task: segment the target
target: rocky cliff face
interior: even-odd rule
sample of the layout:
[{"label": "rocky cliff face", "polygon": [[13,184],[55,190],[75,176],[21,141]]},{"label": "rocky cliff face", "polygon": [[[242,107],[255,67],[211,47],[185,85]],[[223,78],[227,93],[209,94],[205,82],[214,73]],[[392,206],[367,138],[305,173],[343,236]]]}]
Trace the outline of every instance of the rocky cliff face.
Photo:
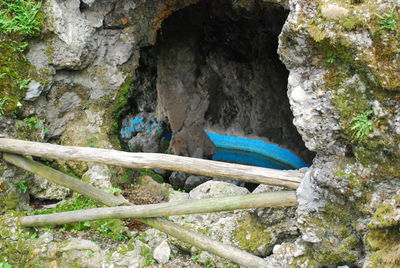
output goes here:
[{"label": "rocky cliff face", "polygon": [[[398,267],[400,263],[399,211],[400,189],[400,31],[399,2],[395,0],[321,0],[315,1],[297,0],[181,1],[177,0],[151,1],[127,0],[117,1],[95,0],[48,0],[42,7],[44,24],[40,36],[30,39],[26,58],[15,56],[4,37],[1,43],[2,60],[20,71],[16,74],[30,79],[20,92],[17,85],[0,75],[1,83],[8,95],[0,95],[1,132],[14,137],[73,145],[120,149],[118,134],[121,121],[127,114],[152,113],[176,134],[176,153],[198,157],[208,156],[214,150],[203,130],[210,130],[268,140],[290,149],[313,163],[297,192],[299,204],[296,213],[290,235],[282,236],[262,252],[269,262],[270,267]],[[122,170],[70,162],[58,162],[57,167],[93,181],[100,177],[105,188],[121,178]],[[27,177],[2,163],[0,171],[3,177]],[[61,199],[69,193],[56,188],[57,198],[46,192],[46,198]],[[38,182],[32,195],[45,192]],[[269,230],[277,223],[260,220]],[[7,190],[7,196],[17,198]]]}]

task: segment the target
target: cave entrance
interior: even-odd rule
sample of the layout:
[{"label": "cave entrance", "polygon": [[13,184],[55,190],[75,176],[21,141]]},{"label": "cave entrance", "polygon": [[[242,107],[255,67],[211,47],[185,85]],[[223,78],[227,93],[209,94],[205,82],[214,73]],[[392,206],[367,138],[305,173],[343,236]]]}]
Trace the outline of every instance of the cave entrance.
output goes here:
[{"label": "cave entrance", "polygon": [[[177,11],[164,21],[159,31],[156,46],[142,48],[136,82],[129,99],[129,112],[122,124],[122,137],[129,149],[151,152],[165,150],[168,146],[174,154],[207,158],[215,153],[215,148],[205,132],[215,133],[228,136],[243,137],[269,142],[289,150],[309,164],[315,155],[307,150],[302,139],[292,122],[293,118],[287,95],[288,72],[277,54],[278,36],[289,13],[278,5],[259,1],[245,1],[244,6],[229,0],[202,0],[196,4]],[[172,132],[171,142],[165,134]],[[164,135],[159,135],[163,130]]]}]

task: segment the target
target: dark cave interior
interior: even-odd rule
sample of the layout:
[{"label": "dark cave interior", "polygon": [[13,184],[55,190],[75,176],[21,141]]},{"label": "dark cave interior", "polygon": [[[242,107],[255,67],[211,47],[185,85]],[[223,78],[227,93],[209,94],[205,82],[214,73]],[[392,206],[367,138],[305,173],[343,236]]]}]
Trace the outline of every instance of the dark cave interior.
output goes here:
[{"label": "dark cave interior", "polygon": [[[224,0],[218,1],[204,0],[196,4],[177,11],[164,21],[159,31],[156,46],[142,48],[135,81],[132,86],[124,116],[143,115],[157,118],[172,134],[181,140],[171,140],[170,149],[176,154],[197,157],[207,157],[212,150],[206,140],[204,131],[222,134],[259,139],[273,143],[290,150],[310,164],[315,155],[306,148],[300,136],[292,122],[293,118],[287,95],[288,72],[277,55],[278,37],[288,14],[286,10],[277,5],[256,1],[256,6],[245,8],[233,6],[232,1]],[[146,142],[142,134],[136,135],[133,140],[122,139],[128,148],[139,142]],[[159,139],[152,139],[158,146],[148,146],[142,151],[162,151]]]}]

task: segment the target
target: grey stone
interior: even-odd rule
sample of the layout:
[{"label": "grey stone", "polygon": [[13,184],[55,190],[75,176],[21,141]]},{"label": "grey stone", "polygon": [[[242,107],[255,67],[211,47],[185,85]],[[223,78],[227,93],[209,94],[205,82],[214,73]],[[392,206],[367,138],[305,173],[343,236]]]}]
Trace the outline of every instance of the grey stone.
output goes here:
[{"label": "grey stone", "polygon": [[224,182],[218,181],[208,181],[200,185],[195,188],[189,193],[190,199],[201,199],[215,197],[225,196],[229,196],[242,195],[249,194],[249,191],[245,188]]},{"label": "grey stone", "polygon": [[96,187],[101,189],[106,190],[110,189],[112,186],[111,182],[112,176],[108,166],[96,164],[89,164],[89,169],[83,174],[82,179],[87,182]]},{"label": "grey stone", "polygon": [[312,173],[317,173],[314,175],[318,176],[318,171],[314,170],[315,171],[308,171],[305,175],[296,192],[297,198],[298,203],[302,210],[306,209],[310,212],[317,211],[321,208],[325,206],[325,201],[319,198],[319,195],[316,193],[314,187],[313,189]]},{"label": "grey stone", "polygon": [[35,175],[32,181],[29,186],[29,194],[39,199],[57,200],[61,200],[66,198],[71,192],[71,190],[53,183],[37,175]]},{"label": "grey stone", "polygon": [[48,14],[51,18],[53,22],[50,26],[52,31],[56,34],[57,38],[53,39],[51,44],[52,52],[49,56],[50,63],[57,69],[81,70],[88,66],[94,60],[95,56],[96,45],[92,40],[95,29],[90,24],[82,15],[79,10],[80,0],[70,0],[59,2],[60,1],[51,0],[48,4],[49,10]]},{"label": "grey stone", "polygon": [[124,244],[120,245],[115,251],[110,254],[109,264],[115,267],[141,267],[146,259],[141,255],[142,248],[147,247],[148,249],[148,246],[139,240],[134,241],[136,242],[131,242],[131,241],[124,245]]},{"label": "grey stone", "polygon": [[169,182],[172,186],[173,188],[177,190],[180,189],[184,189],[186,180],[189,175],[187,173],[174,171],[175,172],[172,172],[169,178]]},{"label": "grey stone", "polygon": [[24,100],[29,101],[33,101],[37,99],[43,91],[44,89],[40,83],[33,80],[28,84],[28,88]]},{"label": "grey stone", "polygon": [[60,261],[60,266],[64,267],[68,267],[72,266],[77,263],[82,267],[101,267],[102,259],[100,247],[95,243],[89,240],[79,239],[75,238],[71,238],[70,240],[64,241],[58,249],[60,256],[61,254]]},{"label": "grey stone", "polygon": [[335,3],[333,4],[329,4],[322,8],[321,11],[322,15],[326,18],[331,19],[340,19],[340,18],[348,16],[349,12],[349,10]]},{"label": "grey stone", "polygon": [[172,202],[179,201],[188,200],[189,198],[189,193],[187,193],[179,191],[173,191],[169,193],[168,198],[168,202]]},{"label": "grey stone", "polygon": [[186,179],[184,189],[189,192],[196,187],[205,182],[211,180],[211,178],[210,177],[202,176],[192,176],[194,175],[190,176]]},{"label": "grey stone", "polygon": [[154,171],[154,172],[162,176],[163,176],[167,175],[168,171],[163,169],[156,168],[152,170]]},{"label": "grey stone", "polygon": [[82,2],[90,6],[97,0],[81,0]]},{"label": "grey stone", "polygon": [[153,255],[154,259],[157,260],[158,263],[163,264],[167,263],[170,257],[171,251],[171,250],[168,244],[167,240],[165,240],[159,244],[154,250]]}]

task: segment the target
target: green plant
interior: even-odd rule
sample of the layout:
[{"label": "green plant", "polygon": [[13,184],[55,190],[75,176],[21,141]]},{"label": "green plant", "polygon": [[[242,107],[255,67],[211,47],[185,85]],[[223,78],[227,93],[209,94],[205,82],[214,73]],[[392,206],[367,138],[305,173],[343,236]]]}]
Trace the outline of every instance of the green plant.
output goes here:
[{"label": "green plant", "polygon": [[37,130],[41,128],[41,126],[44,122],[46,120],[42,119],[38,119],[35,117],[28,117],[30,118],[26,118],[22,121],[26,122],[29,129],[33,129],[33,128]]},{"label": "green plant", "polygon": [[0,98],[0,116],[4,115],[5,109],[6,100],[4,98]]},{"label": "green plant", "polygon": [[392,31],[395,30],[397,25],[398,25],[395,12],[395,7],[392,7],[388,13],[383,13],[382,15],[376,14],[375,15],[380,19],[379,23],[381,31],[382,30]]},{"label": "green plant", "polygon": [[11,41],[10,45],[9,43],[11,49],[15,52],[24,52],[28,46],[29,45],[28,42],[23,42]]},{"label": "green plant", "polygon": [[29,187],[28,188],[27,181],[25,180],[21,180],[17,183],[13,185],[20,191],[20,192],[25,193],[27,192]]},{"label": "green plant", "polygon": [[6,263],[0,263],[0,268],[12,268],[14,267],[10,264]]},{"label": "green plant", "polygon": [[95,137],[94,135],[90,135],[88,139],[87,137],[87,146],[90,147],[96,147]]},{"label": "green plant", "polygon": [[82,107],[83,110],[87,110],[90,106],[90,102],[88,101],[84,103]]},{"label": "green plant", "polygon": [[192,258],[191,259],[197,262],[200,260],[200,256],[198,255],[194,255],[190,257]]},{"label": "green plant", "polygon": [[42,1],[24,0],[3,0],[0,4],[0,31],[6,34],[10,34],[18,32],[24,35],[32,35],[37,34],[40,30],[40,22],[36,19],[42,5]]},{"label": "green plant", "polygon": [[164,183],[164,178],[160,175],[153,171],[155,170],[152,169],[147,169],[143,170],[140,170],[139,173],[141,176],[148,176],[152,177],[152,179],[159,183]]},{"label": "green plant", "polygon": [[[124,240],[128,238],[124,233],[125,228],[122,221],[118,219],[111,219],[109,220],[87,221],[75,223],[67,224],[63,225],[62,229],[74,232],[91,229],[100,233],[103,237],[108,237],[115,240]],[[36,215],[57,213],[60,212],[71,211],[94,208],[98,207],[98,204],[89,198],[81,195],[76,195],[75,198],[71,199],[64,203],[59,205],[55,208],[44,210],[39,210],[35,211]]]},{"label": "green plant", "polygon": [[213,265],[213,264],[212,260],[208,258],[204,260],[202,260],[200,259],[200,255],[194,255],[190,258],[195,261],[203,264],[204,266],[209,267]]},{"label": "green plant", "polygon": [[31,81],[31,79],[22,79],[18,81],[18,86],[20,90],[28,88],[28,85]]},{"label": "green plant", "polygon": [[109,193],[114,195],[116,194],[120,194],[122,191],[120,188],[112,187],[109,189],[108,190]]},{"label": "green plant", "polygon": [[154,259],[151,251],[149,247],[145,246],[143,246],[139,249],[141,250],[141,254],[145,259],[143,263],[140,267],[143,268],[148,267],[156,263]]},{"label": "green plant", "polygon": [[361,142],[365,140],[370,133],[372,133],[373,129],[373,122],[371,118],[373,114],[373,109],[365,111],[357,116],[353,117],[352,122],[351,131],[353,132],[352,136],[352,140],[355,141]]},{"label": "green plant", "polygon": [[327,63],[331,63],[331,64],[335,62],[336,58],[336,56],[332,54],[329,54],[326,60]]}]

